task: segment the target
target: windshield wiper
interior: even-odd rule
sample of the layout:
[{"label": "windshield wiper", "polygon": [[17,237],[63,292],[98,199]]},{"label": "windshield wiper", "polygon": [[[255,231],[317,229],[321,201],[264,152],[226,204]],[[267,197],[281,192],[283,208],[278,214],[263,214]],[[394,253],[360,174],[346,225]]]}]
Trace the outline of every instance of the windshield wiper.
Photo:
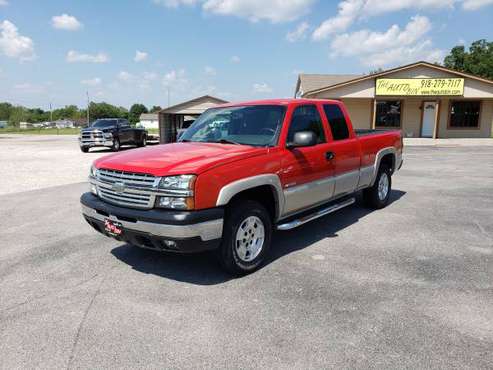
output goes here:
[{"label": "windshield wiper", "polygon": [[240,145],[244,145],[244,144],[234,141],[227,139],[221,139],[217,141],[213,141],[216,143],[227,144]]}]

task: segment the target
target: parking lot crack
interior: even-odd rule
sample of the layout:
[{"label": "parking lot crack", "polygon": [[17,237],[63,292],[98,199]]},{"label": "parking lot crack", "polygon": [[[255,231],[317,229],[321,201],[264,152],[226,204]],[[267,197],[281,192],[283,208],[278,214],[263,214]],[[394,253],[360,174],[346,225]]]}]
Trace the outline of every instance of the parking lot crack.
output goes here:
[{"label": "parking lot crack", "polygon": [[88,315],[95,301],[96,297],[100,294],[102,286],[111,272],[116,266],[115,264],[113,267],[111,267],[107,274],[104,275],[99,283],[88,304],[79,323],[73,343],[71,349],[66,369],[70,369],[74,360],[77,347],[79,341],[81,336],[82,331],[87,320]]}]

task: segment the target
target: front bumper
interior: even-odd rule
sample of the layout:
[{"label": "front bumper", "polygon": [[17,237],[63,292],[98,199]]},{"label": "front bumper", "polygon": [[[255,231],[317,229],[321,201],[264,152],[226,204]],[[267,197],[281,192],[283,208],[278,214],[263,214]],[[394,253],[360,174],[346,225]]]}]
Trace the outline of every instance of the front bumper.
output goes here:
[{"label": "front bumper", "polygon": [[79,145],[82,147],[109,147],[113,146],[113,140],[101,139],[84,139],[79,137],[78,139],[79,141]]},{"label": "front bumper", "polygon": [[[153,209],[149,210],[140,210],[114,206],[103,201],[91,193],[84,193],[81,198],[82,213],[87,222],[100,233],[137,246],[150,249],[183,253],[191,253],[218,248],[222,237],[224,209],[217,208],[195,211],[178,211]],[[123,234],[117,237],[109,235],[105,230],[104,223],[106,219],[119,222],[123,228]]]}]

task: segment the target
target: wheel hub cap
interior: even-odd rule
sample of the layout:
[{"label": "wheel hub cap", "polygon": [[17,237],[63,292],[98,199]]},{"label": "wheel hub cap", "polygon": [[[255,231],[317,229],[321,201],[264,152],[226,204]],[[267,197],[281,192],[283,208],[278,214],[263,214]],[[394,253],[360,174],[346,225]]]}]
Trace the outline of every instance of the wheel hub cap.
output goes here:
[{"label": "wheel hub cap", "polygon": [[384,173],[380,178],[378,186],[378,195],[380,200],[384,200],[386,198],[389,191],[389,181],[388,177],[386,173]]},{"label": "wheel hub cap", "polygon": [[249,262],[255,259],[260,253],[262,249],[265,238],[265,229],[262,221],[257,216],[250,216],[241,223],[236,235],[235,246],[238,257],[245,262]]}]

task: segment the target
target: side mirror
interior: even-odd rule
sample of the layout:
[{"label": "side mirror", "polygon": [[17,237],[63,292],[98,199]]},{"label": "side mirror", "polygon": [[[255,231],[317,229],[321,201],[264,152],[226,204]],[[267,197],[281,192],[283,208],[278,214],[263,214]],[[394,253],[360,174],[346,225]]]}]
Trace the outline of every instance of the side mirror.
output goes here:
[{"label": "side mirror", "polygon": [[304,147],[313,146],[317,144],[317,137],[315,133],[311,131],[301,131],[294,134],[293,142],[289,143],[288,142],[288,147],[292,148],[297,147]]}]

